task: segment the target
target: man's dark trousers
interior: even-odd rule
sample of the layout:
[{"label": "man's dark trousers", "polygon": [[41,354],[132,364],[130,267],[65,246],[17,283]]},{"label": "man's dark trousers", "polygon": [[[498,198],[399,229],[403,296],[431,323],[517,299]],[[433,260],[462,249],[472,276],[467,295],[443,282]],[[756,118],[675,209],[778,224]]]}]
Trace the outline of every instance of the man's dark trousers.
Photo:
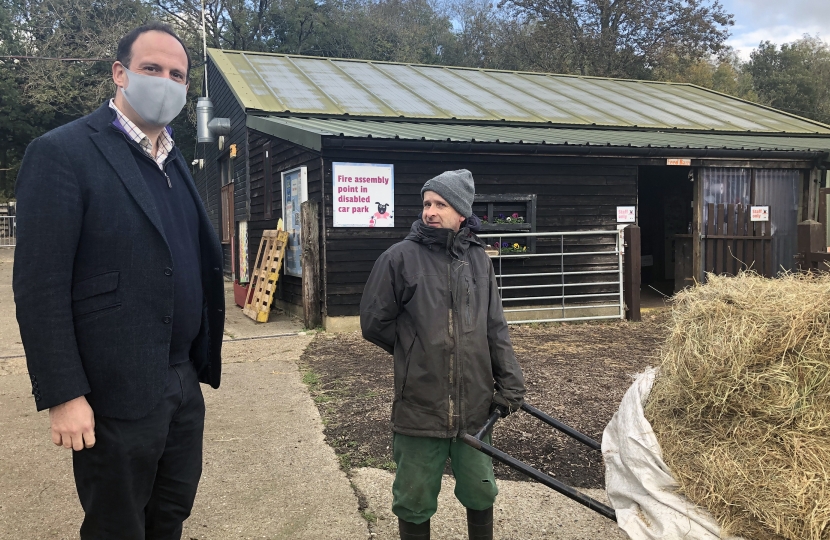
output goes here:
[{"label": "man's dark trousers", "polygon": [[76,485],[85,516],[81,529],[81,539],[86,540],[180,540],[182,532],[182,523],[190,514],[202,469],[202,448],[205,408],[200,386],[192,362],[186,361],[169,367],[166,388],[162,399],[148,415],[138,420],[124,420],[95,416],[96,443],[95,447],[72,453]]}]

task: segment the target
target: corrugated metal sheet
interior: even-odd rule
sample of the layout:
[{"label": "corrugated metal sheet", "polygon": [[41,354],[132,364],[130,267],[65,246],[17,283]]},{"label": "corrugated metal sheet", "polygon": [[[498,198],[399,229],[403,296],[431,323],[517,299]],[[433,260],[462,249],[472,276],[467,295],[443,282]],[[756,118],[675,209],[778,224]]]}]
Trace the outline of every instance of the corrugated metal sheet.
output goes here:
[{"label": "corrugated metal sheet", "polygon": [[683,149],[779,150],[786,151],[830,151],[830,136],[816,137],[746,134],[700,133],[572,128],[560,128],[544,126],[499,126],[472,124],[443,124],[410,122],[273,117],[257,117],[249,115],[247,124],[252,128],[311,147],[319,148],[321,137],[334,137],[463,142],[492,142],[518,144],[532,144],[659,148],[676,148],[681,158]]},{"label": "corrugated metal sheet", "polygon": [[772,262],[773,274],[783,269],[792,271],[797,247],[797,232],[799,197],[799,188],[801,184],[801,172],[797,170],[773,169],[755,169],[755,177],[754,200],[751,200],[751,169],[727,168],[701,168],[700,172],[703,183],[704,199],[704,223],[709,223],[708,203],[723,204],[764,205],[770,207],[770,221],[764,226],[769,226],[772,236]]},{"label": "corrugated metal sheet", "polygon": [[794,265],[794,259],[797,249],[797,232],[799,197],[799,188],[801,184],[801,172],[792,170],[760,169],[755,172],[755,205],[766,205],[770,207],[770,223],[773,240],[772,246],[773,256],[773,269],[775,273],[781,269],[792,270]]},{"label": "corrugated metal sheet", "polygon": [[210,58],[228,83],[242,106],[248,110],[277,114],[395,118],[418,120],[459,120],[489,122],[520,122],[578,126],[582,125],[740,132],[830,134],[828,126],[691,85],[532,73],[375,62],[208,49]]}]

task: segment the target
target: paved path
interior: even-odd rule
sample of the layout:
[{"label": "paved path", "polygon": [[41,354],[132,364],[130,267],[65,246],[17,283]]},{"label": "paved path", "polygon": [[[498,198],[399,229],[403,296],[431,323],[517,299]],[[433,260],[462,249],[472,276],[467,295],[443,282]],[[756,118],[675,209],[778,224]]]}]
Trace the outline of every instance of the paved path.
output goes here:
[{"label": "paved path", "polygon": [[[623,540],[628,537],[615,523],[539,484],[533,483],[498,480],[499,493],[494,509],[494,537],[500,540]],[[369,527],[378,539],[389,540],[397,539],[397,519],[391,512],[392,497],[391,488],[394,475],[384,470],[369,468],[363,468],[352,471],[352,482],[368,503],[367,511],[378,519]],[[455,483],[453,477],[444,475],[438,509],[431,521],[432,537],[441,540],[467,540],[466,511],[453,495]],[[589,489],[582,492],[607,504],[604,490]]]},{"label": "paved path", "polygon": [[[223,383],[218,391],[203,386],[207,406],[204,473],[191,518],[185,523],[184,540],[275,539],[363,539],[368,537],[367,522],[359,515],[357,498],[332,449],[325,443],[319,414],[302,381],[296,362],[312,336],[297,335],[302,324],[283,317],[260,326],[240,316],[229,304],[229,331],[225,334]],[[11,289],[12,250],[0,250],[0,357],[0,400],[0,423],[4,428],[4,437],[0,438],[0,540],[77,539],[82,512],[74,490],[70,453],[53,445],[49,439],[47,413],[36,413],[15,319]],[[277,334],[295,334],[281,338],[241,339]]]}]

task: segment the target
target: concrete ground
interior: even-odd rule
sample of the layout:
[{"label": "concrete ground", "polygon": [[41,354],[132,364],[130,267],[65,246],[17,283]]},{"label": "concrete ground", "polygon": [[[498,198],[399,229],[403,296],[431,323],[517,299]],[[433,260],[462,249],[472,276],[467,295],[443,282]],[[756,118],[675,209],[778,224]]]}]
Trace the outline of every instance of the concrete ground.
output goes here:
[{"label": "concrete ground", "polygon": [[[296,361],[313,337],[303,332],[299,321],[277,316],[264,325],[252,322],[233,306],[229,288],[223,382],[219,391],[204,387],[207,410],[203,476],[191,518],[185,523],[184,540],[275,539],[362,539],[394,540],[397,536],[397,521],[390,512],[392,473],[377,469],[352,470],[350,479],[341,471],[335,454],[325,441],[320,416],[301,379]],[[14,250],[0,249],[0,421],[5,433],[0,439],[0,540],[76,539],[83,514],[74,491],[70,452],[51,444],[47,412],[36,413],[13,309],[10,278]],[[496,537],[506,540],[545,539],[577,540],[627,538],[613,523],[538,484],[502,481],[496,507]],[[438,512],[433,519],[433,538],[466,539],[464,512],[452,495],[453,478],[445,477]],[[361,516],[358,494],[368,506]],[[602,491],[588,490],[589,495],[602,499]]]},{"label": "concrete ground", "polygon": [[[273,317],[270,323],[258,324],[244,317],[229,299],[222,384],[219,390],[203,387],[207,409],[203,476],[191,518],[186,522],[183,538],[191,540],[260,539],[359,539],[368,537],[367,522],[359,515],[357,498],[332,449],[324,442],[322,422],[295,363],[313,336],[299,335],[301,323],[284,317]],[[11,286],[12,250],[0,250],[0,357],[0,422],[6,434],[0,440],[0,540],[75,539],[82,517],[72,478],[71,453],[50,443],[48,413],[36,413],[14,313]]]},{"label": "concrete ground", "polygon": [[[618,528],[615,523],[539,484],[525,482],[497,481],[499,492],[494,509],[494,538],[501,540],[605,540],[626,539],[627,535]],[[392,499],[391,490],[394,474],[384,470],[368,468],[352,471],[352,481],[356,488],[368,501],[367,514],[377,519],[369,527],[378,539],[393,540],[397,538],[397,519],[391,511]],[[431,521],[432,538],[444,540],[467,540],[466,511],[453,495],[454,479],[444,475],[437,512]],[[583,493],[608,504],[603,490],[588,489]]]}]

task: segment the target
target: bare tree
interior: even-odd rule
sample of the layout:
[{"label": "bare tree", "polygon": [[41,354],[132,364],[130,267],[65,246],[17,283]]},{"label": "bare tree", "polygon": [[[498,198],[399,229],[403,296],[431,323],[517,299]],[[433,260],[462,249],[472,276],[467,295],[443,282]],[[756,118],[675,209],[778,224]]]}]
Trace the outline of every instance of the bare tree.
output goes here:
[{"label": "bare tree", "polygon": [[[124,34],[151,16],[151,12],[144,3],[137,0],[43,0],[27,2],[28,9],[22,14],[19,23],[25,27],[25,47],[29,55],[52,58],[89,58],[114,59],[118,42]],[[25,83],[23,90],[28,101],[43,109],[52,110],[69,117],[78,116],[88,113],[113,94],[114,88],[109,76],[111,60],[95,62],[71,62],[55,60],[38,60],[25,63]]]}]

